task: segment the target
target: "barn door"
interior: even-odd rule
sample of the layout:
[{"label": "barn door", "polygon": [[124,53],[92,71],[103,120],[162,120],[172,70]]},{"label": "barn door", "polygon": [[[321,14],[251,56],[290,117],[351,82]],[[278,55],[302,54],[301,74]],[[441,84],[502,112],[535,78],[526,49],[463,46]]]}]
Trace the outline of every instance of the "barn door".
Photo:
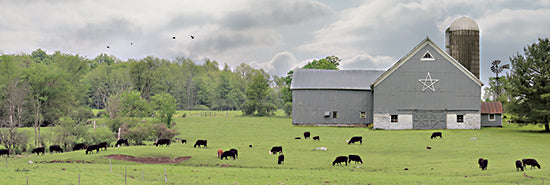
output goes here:
[{"label": "barn door", "polygon": [[445,111],[423,110],[415,110],[417,111],[413,111],[413,129],[446,129],[446,113]]}]

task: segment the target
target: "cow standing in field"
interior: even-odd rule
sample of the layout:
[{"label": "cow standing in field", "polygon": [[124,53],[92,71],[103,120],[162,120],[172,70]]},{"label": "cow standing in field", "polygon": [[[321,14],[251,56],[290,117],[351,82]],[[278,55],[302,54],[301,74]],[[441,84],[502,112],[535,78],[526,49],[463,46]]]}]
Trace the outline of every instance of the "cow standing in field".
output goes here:
[{"label": "cow standing in field", "polygon": [[282,146],[276,146],[272,147],[272,148],[269,153],[271,154],[282,153],[283,153],[282,148]]},{"label": "cow standing in field", "polygon": [[124,145],[129,146],[128,140],[126,139],[119,139],[115,145],[115,147],[119,147],[123,145],[121,144],[126,144]]},{"label": "cow standing in field", "polygon": [[55,150],[55,152],[59,152],[63,153],[63,149],[58,145],[52,145],[48,148],[50,149],[50,153],[53,153]]},{"label": "cow standing in field", "polygon": [[522,159],[524,169],[527,166],[525,165],[529,165],[531,166],[530,170],[531,169],[535,167],[539,167],[537,168],[541,169],[540,164],[534,159]]},{"label": "cow standing in field", "polygon": [[207,148],[207,140],[197,140],[195,144],[194,143],[194,148],[198,146],[200,148],[201,145],[205,147],[203,148]]},{"label": "cow standing in field", "polygon": [[221,154],[222,155],[224,151],[222,149],[218,149],[217,152],[217,157],[220,158],[221,158]]},{"label": "cow standing in field", "polygon": [[488,160],[486,159],[481,158],[477,160],[479,161],[478,162],[479,164],[481,169],[483,170],[487,170],[488,162]]},{"label": "cow standing in field", "polygon": [[308,139],[310,137],[310,133],[311,132],[307,131],[303,133],[304,137],[304,139]]},{"label": "cow standing in field", "polygon": [[107,149],[107,145],[108,147],[107,142],[102,142],[98,144],[98,149],[105,148],[102,150],[106,151]]},{"label": "cow standing in field", "polygon": [[431,139],[438,138],[436,137],[442,138],[442,133],[440,132],[433,132],[431,136]]},{"label": "cow standing in field", "polygon": [[155,143],[153,144],[158,147],[158,145],[164,145],[169,146],[171,142],[170,139],[160,139]]},{"label": "cow standing in field", "polygon": [[356,136],[352,137],[348,142],[348,145],[352,143],[359,142],[360,142],[361,145],[362,143],[362,136]]},{"label": "cow standing in field", "polygon": [[232,157],[235,161],[237,154],[238,156],[237,151],[238,150],[232,149],[231,150],[223,152],[220,159],[223,160],[223,158],[228,159],[227,157]]},{"label": "cow standing in field", "polygon": [[186,145],[187,141],[186,139],[182,139],[181,142],[183,145],[185,143]]},{"label": "cow standing in field", "polygon": [[86,149],[86,145],[83,143],[79,143],[73,146],[73,151],[82,150],[82,149]]},{"label": "cow standing in field", "polygon": [[44,156],[45,150],[45,148],[43,147],[39,147],[34,149],[30,152],[32,153],[36,153],[38,156],[41,152]]},{"label": "cow standing in field", "polygon": [[333,161],[332,165],[334,166],[336,164],[341,165],[342,162],[344,162],[347,167],[347,165],[348,157],[346,156],[339,156]]},{"label": "cow standing in field", "polygon": [[363,162],[360,156],[358,155],[349,155],[348,158],[348,163],[351,163],[351,161],[354,161],[355,163],[360,162],[362,165],[363,163]]},{"label": "cow standing in field", "polygon": [[284,163],[284,154],[283,156],[282,154],[278,156],[278,164],[280,164]]},{"label": "cow standing in field", "polygon": [[0,156],[7,155],[8,158],[9,156],[9,150],[7,149],[0,149]]},{"label": "cow standing in field", "polygon": [[516,167],[516,169],[518,172],[521,168],[521,171],[525,171],[524,170],[523,166],[522,161],[518,160],[517,159],[515,163]]},{"label": "cow standing in field", "polygon": [[314,140],[320,140],[319,136],[315,136],[311,138]]},{"label": "cow standing in field", "polygon": [[88,154],[89,151],[90,153],[94,151],[92,150],[96,150],[96,153],[99,152],[99,146],[97,145],[91,145],[86,148],[86,152],[84,153]]}]

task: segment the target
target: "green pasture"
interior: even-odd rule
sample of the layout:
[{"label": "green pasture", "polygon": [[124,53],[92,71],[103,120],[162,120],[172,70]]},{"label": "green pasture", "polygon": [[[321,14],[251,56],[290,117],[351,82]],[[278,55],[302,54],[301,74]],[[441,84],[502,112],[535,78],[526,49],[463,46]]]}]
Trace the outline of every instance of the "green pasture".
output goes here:
[{"label": "green pasture", "polygon": [[[258,117],[225,116],[207,117],[195,116],[183,118],[177,115],[176,126],[182,139],[187,139],[188,144],[174,143],[168,147],[140,146],[113,148],[97,153],[85,155],[84,151],[69,152],[39,156],[26,154],[20,158],[12,156],[8,159],[2,158],[0,164],[1,184],[26,184],[28,176],[29,184],[78,184],[79,176],[81,184],[143,184],[166,184],[164,173],[166,169],[168,184],[537,184],[550,183],[550,170],[546,164],[550,164],[550,134],[540,132],[541,128],[533,126],[521,127],[506,124],[504,128],[484,128],[480,130],[437,130],[443,132],[443,139],[429,139],[433,130],[370,130],[366,128],[331,127],[312,127],[292,126],[291,119],[280,116],[271,118]],[[144,164],[115,160],[111,160],[112,172],[110,171],[109,158],[103,157],[112,154],[121,154],[139,157],[157,157],[168,156],[172,158],[187,156],[192,158],[177,164]],[[524,172],[516,172],[514,161],[523,158],[536,158],[542,166],[542,169],[528,169]],[[347,166],[331,166],[335,157],[350,154],[360,155],[365,163],[361,164],[352,163]],[[216,151],[220,149],[227,150],[233,148],[238,149],[239,155],[237,160],[221,160],[216,157]],[[277,165],[277,156],[268,153],[272,146],[283,146],[285,161],[283,165]],[[481,157],[489,159],[488,170],[482,171],[478,168],[477,159]],[[320,136],[320,141],[305,139],[295,140],[305,131],[310,131],[313,136]],[[208,139],[208,148],[192,148],[197,139]],[[345,141],[353,136],[363,136],[363,144],[358,143],[349,145]],[[71,161],[71,163],[43,163],[43,161]],[[326,147],[328,150],[316,150],[317,147]]]}]

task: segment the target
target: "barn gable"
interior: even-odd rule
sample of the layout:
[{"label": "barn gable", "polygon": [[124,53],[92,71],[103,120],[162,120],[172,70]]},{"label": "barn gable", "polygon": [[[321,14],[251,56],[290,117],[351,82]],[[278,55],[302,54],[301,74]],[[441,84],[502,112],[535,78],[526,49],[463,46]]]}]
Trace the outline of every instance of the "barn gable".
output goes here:
[{"label": "barn gable", "polygon": [[372,84],[374,105],[373,114],[374,128],[393,129],[475,129],[480,127],[480,99],[482,82],[463,66],[434,44],[430,39],[426,38],[402,59],[397,62],[383,74]]}]

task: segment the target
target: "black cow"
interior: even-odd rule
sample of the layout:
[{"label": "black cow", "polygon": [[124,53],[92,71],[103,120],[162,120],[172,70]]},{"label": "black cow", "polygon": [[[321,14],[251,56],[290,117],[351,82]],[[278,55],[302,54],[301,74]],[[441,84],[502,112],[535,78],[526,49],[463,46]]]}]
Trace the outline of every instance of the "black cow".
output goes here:
[{"label": "black cow", "polygon": [[300,137],[296,137],[293,139],[298,139],[296,140],[302,139]]},{"label": "black cow", "polygon": [[522,159],[523,165],[523,167],[526,167],[526,165],[530,165],[531,166],[530,170],[531,169],[535,167],[539,167],[537,168],[541,169],[540,164],[534,159]]},{"label": "black cow", "polygon": [[183,139],[181,141],[182,144],[187,143],[187,140]]},{"label": "black cow", "polygon": [[63,149],[58,145],[52,145],[48,148],[50,149],[50,153],[53,153],[55,150],[55,152],[59,152],[63,153]]},{"label": "black cow", "polygon": [[271,151],[270,149],[270,154],[283,153],[282,146],[274,146],[275,147],[272,147]]},{"label": "black cow", "polygon": [[479,168],[482,168],[482,162],[484,159],[483,158],[479,158],[478,160]]},{"label": "black cow", "polygon": [[359,142],[360,142],[361,145],[362,143],[362,136],[356,136],[352,137],[348,142],[348,145],[352,143]]},{"label": "black cow", "polygon": [[160,139],[155,143],[153,144],[158,147],[158,145],[164,145],[169,146],[171,142],[170,139]]},{"label": "black cow", "polygon": [[480,166],[481,164],[481,169],[483,170],[487,170],[488,162],[488,160],[486,159],[484,159],[482,160]]},{"label": "black cow", "polygon": [[87,147],[86,150],[86,154],[88,154],[88,152],[93,152],[93,150],[96,150],[96,153],[99,152],[99,146],[97,145],[91,145]]},{"label": "black cow", "polygon": [[303,133],[304,137],[304,139],[308,139],[310,137],[310,133],[311,132],[307,131]]},{"label": "black cow", "polygon": [[7,149],[0,149],[0,156],[7,155],[9,158],[9,150]]},{"label": "black cow", "polygon": [[348,158],[348,163],[351,163],[351,161],[354,161],[355,163],[360,162],[362,165],[363,163],[363,162],[360,156],[358,155],[349,155]]},{"label": "black cow", "polygon": [[341,164],[343,161],[347,167],[347,165],[348,157],[346,156],[339,156],[333,161],[332,165],[334,166],[336,164],[342,165]]},{"label": "black cow", "polygon": [[107,150],[107,142],[102,142],[98,144],[98,150],[102,148],[105,148],[102,150]]},{"label": "black cow", "polygon": [[314,140],[320,140],[319,136],[315,136],[311,138]]},{"label": "black cow", "polygon": [[197,140],[195,144],[194,143],[194,148],[198,146],[200,148],[201,145],[205,147],[203,148],[207,148],[207,140]]},{"label": "black cow", "polygon": [[521,168],[521,171],[525,171],[524,170],[523,166],[522,161],[518,160],[517,159],[515,163],[516,167],[516,169],[518,172]]},{"label": "black cow", "polygon": [[238,158],[238,150],[234,149],[230,149],[229,151],[231,151],[236,155],[234,156]]},{"label": "black cow", "polygon": [[236,150],[232,150],[234,149],[228,151],[224,151],[219,159],[223,160],[223,158],[228,159],[227,157],[231,157],[235,160],[237,155]]},{"label": "black cow", "polygon": [[73,146],[73,151],[82,150],[82,149],[86,149],[86,145],[83,143],[79,143]]},{"label": "black cow", "polygon": [[41,152],[44,156],[45,150],[45,148],[43,147],[39,147],[34,149],[30,152],[32,153],[36,153],[38,156]]},{"label": "black cow", "polygon": [[437,137],[442,138],[442,133],[440,132],[433,132],[431,136],[431,139],[433,139]]},{"label": "black cow", "polygon": [[115,145],[115,147],[123,146],[122,145],[122,144],[126,144],[124,145],[129,146],[128,140],[126,139],[119,139]]},{"label": "black cow", "polygon": [[278,164],[280,164],[284,163],[284,154],[283,156],[282,154],[278,156]]}]

